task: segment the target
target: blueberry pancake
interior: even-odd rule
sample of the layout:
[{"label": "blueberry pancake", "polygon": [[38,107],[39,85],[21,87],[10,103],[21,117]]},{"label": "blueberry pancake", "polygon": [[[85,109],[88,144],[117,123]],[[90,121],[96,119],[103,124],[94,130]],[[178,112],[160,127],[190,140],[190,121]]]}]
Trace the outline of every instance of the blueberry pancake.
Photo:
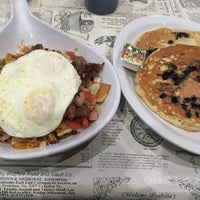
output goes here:
[{"label": "blueberry pancake", "polygon": [[177,44],[162,48],[155,51],[147,58],[143,67],[138,70],[136,77],[136,82],[135,91],[142,99],[149,108],[165,120],[169,122],[175,126],[189,131],[200,131],[200,55],[200,47],[198,46],[179,44]]},{"label": "blueberry pancake", "polygon": [[136,42],[135,46],[146,50],[153,51],[159,48],[161,48],[177,44],[186,44],[200,46],[200,31],[183,30],[170,28],[165,27],[161,27],[161,28],[156,29],[146,32],[140,36]]}]

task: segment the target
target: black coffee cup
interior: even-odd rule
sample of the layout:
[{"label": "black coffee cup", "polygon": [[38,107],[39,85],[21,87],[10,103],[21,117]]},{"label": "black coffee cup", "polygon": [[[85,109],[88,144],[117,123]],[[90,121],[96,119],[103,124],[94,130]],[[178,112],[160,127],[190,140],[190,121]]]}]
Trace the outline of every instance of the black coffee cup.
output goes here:
[{"label": "black coffee cup", "polygon": [[120,0],[84,0],[85,5],[88,10],[89,11],[95,14],[102,15],[110,14],[114,12],[116,9],[118,5],[119,1]]}]

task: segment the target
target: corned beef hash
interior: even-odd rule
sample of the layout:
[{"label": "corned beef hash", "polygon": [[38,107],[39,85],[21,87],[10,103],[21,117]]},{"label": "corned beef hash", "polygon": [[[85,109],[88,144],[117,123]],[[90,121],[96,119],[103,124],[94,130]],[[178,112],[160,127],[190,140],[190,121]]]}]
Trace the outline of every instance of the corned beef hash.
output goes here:
[{"label": "corned beef hash", "polygon": [[104,63],[88,63],[82,56],[78,56],[72,51],[63,52],[56,50],[51,50],[44,48],[42,44],[34,45],[22,45],[16,54],[7,53],[5,57],[0,60],[0,71],[1,69],[0,79],[0,141],[11,144],[15,149],[24,149],[43,146],[53,143],[57,143],[61,139],[78,132],[90,126],[92,122],[96,121],[100,112],[100,105],[108,95],[111,85],[102,82],[102,78],[100,77],[100,73],[104,66]]}]

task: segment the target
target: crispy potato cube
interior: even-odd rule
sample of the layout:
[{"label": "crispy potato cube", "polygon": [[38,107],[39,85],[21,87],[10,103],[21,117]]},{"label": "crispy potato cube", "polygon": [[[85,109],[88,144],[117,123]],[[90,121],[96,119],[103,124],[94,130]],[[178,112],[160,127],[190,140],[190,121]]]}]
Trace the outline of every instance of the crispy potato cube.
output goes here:
[{"label": "crispy potato cube", "polygon": [[67,126],[66,123],[62,122],[64,123],[61,123],[55,131],[58,138],[66,136],[71,134],[72,133],[72,129]]},{"label": "crispy potato cube", "polygon": [[106,98],[110,90],[111,86],[111,85],[104,83],[100,83],[100,87],[96,95],[96,102],[100,103],[104,101]]},{"label": "crispy potato cube", "polygon": [[55,135],[54,133],[50,133],[47,135],[47,139],[49,143],[57,143],[58,141],[58,140]]},{"label": "crispy potato cube", "polygon": [[12,137],[11,144],[14,148],[21,150],[22,149],[26,149],[30,148],[39,147],[40,145],[40,141],[36,138],[20,138]]}]

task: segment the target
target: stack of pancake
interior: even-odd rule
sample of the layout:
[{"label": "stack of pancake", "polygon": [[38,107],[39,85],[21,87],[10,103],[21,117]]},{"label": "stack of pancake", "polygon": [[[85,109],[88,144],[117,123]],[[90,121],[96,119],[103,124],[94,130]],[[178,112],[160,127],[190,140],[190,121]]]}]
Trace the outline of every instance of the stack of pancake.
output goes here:
[{"label": "stack of pancake", "polygon": [[147,54],[148,56],[145,61],[144,66],[137,71],[135,91],[142,99],[149,108],[165,120],[177,127],[190,131],[200,131],[200,31],[179,30],[170,28],[164,27],[147,32],[140,36],[136,42],[135,46],[147,50]]}]

